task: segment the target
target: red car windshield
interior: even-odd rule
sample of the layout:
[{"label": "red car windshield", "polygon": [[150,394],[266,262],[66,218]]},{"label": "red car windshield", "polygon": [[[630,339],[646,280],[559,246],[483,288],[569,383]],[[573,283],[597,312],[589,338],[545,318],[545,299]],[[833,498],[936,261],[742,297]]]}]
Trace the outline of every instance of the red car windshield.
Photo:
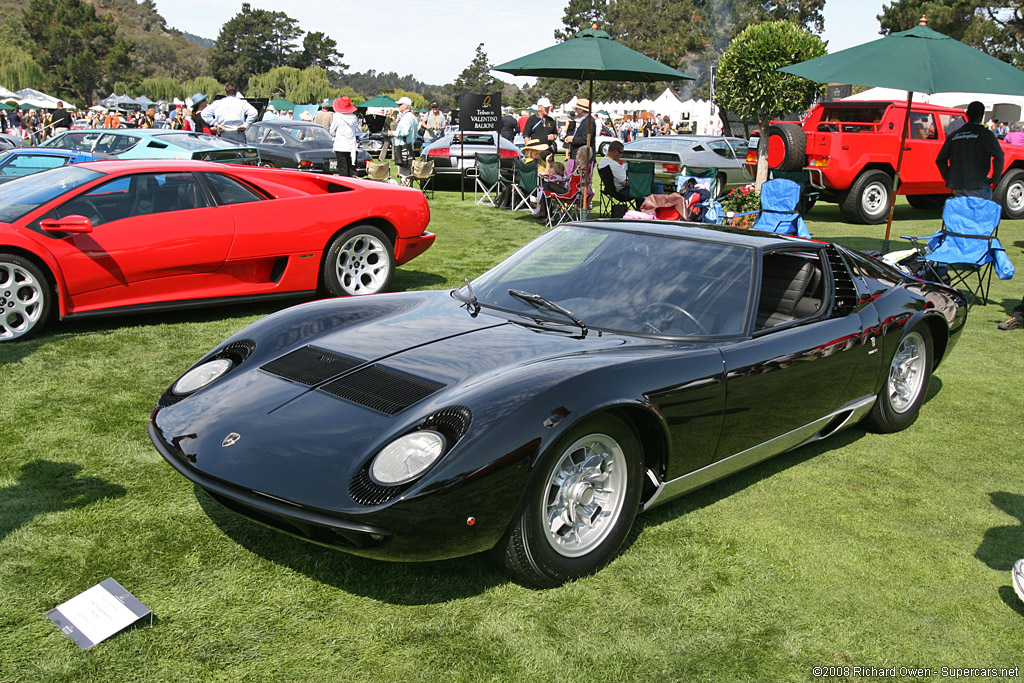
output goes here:
[{"label": "red car windshield", "polygon": [[11,223],[21,218],[36,208],[103,175],[80,165],[73,165],[53,169],[19,178],[4,184],[0,197],[0,222]]}]

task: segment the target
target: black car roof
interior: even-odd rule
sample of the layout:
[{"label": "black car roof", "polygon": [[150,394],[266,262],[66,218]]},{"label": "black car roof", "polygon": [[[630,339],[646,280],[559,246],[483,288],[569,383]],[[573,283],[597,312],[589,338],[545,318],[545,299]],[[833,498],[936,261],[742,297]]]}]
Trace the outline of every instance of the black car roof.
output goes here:
[{"label": "black car roof", "polygon": [[735,245],[758,249],[769,249],[787,246],[802,245],[819,249],[822,243],[817,241],[765,232],[705,224],[692,224],[652,220],[633,220],[603,219],[578,222],[574,224],[655,235],[680,237]]}]

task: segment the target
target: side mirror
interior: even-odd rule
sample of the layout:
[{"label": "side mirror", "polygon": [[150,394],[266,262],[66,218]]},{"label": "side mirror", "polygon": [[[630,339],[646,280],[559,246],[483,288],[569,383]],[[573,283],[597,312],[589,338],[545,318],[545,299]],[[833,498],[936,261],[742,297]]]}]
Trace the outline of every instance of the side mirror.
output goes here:
[{"label": "side mirror", "polygon": [[88,233],[92,232],[93,226],[90,219],[81,215],[70,215],[59,219],[45,219],[40,222],[40,226],[43,231],[49,233],[69,233],[73,234]]}]

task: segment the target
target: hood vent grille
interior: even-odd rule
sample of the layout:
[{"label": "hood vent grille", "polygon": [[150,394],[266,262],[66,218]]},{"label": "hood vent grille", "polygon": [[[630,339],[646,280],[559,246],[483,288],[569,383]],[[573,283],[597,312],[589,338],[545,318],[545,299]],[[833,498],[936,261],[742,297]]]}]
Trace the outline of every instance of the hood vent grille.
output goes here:
[{"label": "hood vent grille", "polygon": [[310,386],[315,385],[352,369],[364,363],[362,360],[310,346],[306,346],[287,354],[264,365],[261,369],[284,378]]},{"label": "hood vent grille", "polygon": [[333,381],[321,388],[326,392],[387,414],[393,415],[433,394],[445,385],[421,378],[411,376],[380,366],[372,366]]}]

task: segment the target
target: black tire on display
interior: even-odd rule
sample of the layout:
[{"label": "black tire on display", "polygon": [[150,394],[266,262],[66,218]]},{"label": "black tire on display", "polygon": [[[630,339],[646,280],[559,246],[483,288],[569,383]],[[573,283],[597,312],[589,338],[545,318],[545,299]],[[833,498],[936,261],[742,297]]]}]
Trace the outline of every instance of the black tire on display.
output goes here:
[{"label": "black tire on display", "polygon": [[602,143],[598,151],[599,155],[602,156],[607,156],[608,149],[610,143]]},{"label": "black tire on display", "polygon": [[1018,169],[1011,169],[1004,174],[994,188],[993,199],[1002,206],[1002,218],[1014,220],[1024,218],[1024,170]]},{"label": "black tire on display", "polygon": [[916,420],[927,394],[933,366],[933,344],[931,336],[925,326],[921,325],[906,332],[902,338],[892,359],[886,379],[870,412],[863,420],[864,426],[869,430],[880,433],[891,433],[900,431],[908,427]]},{"label": "black tire on display", "polygon": [[604,414],[587,418],[569,430],[547,450],[538,465],[515,518],[492,553],[498,563],[523,584],[541,587],[553,587],[597,571],[615,556],[630,530],[638,509],[642,486],[643,459],[641,445],[632,427],[620,418]]},{"label": "black tire on display", "polygon": [[864,170],[856,179],[841,203],[841,210],[845,218],[852,222],[868,224],[878,224],[885,221],[888,214],[889,202],[892,190],[892,178],[884,170]]},{"label": "black tire on display", "polygon": [[0,342],[28,339],[39,332],[50,318],[54,305],[55,293],[44,273],[34,262],[20,255],[0,252]]},{"label": "black tire on display", "polygon": [[[788,171],[794,171],[802,169],[805,164],[806,142],[806,134],[798,124],[787,122],[781,122],[768,126],[769,151],[773,145],[782,145],[783,152],[774,165],[770,165],[771,170]],[[770,163],[777,155],[769,154]]]},{"label": "black tire on display", "polygon": [[347,229],[336,237],[326,249],[321,276],[322,287],[333,296],[372,294],[384,291],[389,287],[396,267],[394,249],[390,239],[378,228],[366,224]]}]

